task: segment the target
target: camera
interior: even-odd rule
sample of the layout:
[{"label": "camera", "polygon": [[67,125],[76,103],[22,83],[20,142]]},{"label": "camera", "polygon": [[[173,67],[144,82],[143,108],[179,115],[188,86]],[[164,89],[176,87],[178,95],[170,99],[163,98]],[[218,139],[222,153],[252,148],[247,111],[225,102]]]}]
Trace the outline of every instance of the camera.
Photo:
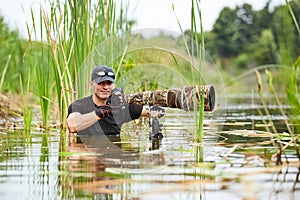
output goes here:
[{"label": "camera", "polygon": [[123,89],[121,88],[114,88],[112,91],[112,95],[115,96],[113,95],[119,96],[124,94]]},{"label": "camera", "polygon": [[110,98],[111,102],[110,103],[113,108],[121,108],[123,111],[125,108],[124,101],[125,101],[124,97],[124,93],[122,88],[114,88],[112,91],[111,97]]}]

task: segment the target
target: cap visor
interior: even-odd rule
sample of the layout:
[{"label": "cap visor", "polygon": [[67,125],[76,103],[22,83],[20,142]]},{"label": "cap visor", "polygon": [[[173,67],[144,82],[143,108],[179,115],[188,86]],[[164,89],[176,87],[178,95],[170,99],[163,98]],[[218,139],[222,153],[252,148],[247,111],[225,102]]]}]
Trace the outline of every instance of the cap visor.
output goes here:
[{"label": "cap visor", "polygon": [[111,81],[113,84],[115,81],[113,78],[106,76],[102,77],[100,77],[94,80],[96,84],[98,84],[104,81]]}]

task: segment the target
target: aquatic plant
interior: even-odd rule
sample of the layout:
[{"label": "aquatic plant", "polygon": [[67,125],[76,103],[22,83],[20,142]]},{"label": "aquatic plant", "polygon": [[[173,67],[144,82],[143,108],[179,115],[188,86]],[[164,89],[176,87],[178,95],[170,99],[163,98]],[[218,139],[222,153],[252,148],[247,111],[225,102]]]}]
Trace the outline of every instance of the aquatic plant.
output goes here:
[{"label": "aquatic plant", "polygon": [[[197,77],[199,78],[193,77],[193,80],[199,85],[205,85],[204,81],[202,77],[204,76],[203,64],[205,52],[204,33],[202,25],[202,18],[201,14],[200,1],[192,0],[191,17],[191,35],[192,35],[196,45],[191,44],[191,53],[192,57],[191,57],[193,65],[197,62],[194,59],[194,55],[197,55],[196,58],[198,61],[198,65],[199,66],[195,67],[197,72],[201,75]],[[196,143],[199,143],[195,147],[195,160],[198,162],[203,162],[203,148],[201,148],[203,135],[204,108],[204,92],[203,88],[199,88],[200,92],[199,93],[199,97],[194,97],[200,99],[200,104],[198,105],[194,104],[194,108],[197,108],[195,114],[196,136]],[[200,33],[200,42],[197,36],[198,32]],[[191,68],[193,75],[193,68]],[[193,101],[196,102],[198,101]]]},{"label": "aquatic plant", "polygon": [[[289,120],[285,119],[284,122],[289,135],[289,143],[284,143],[281,139],[283,134],[278,132],[273,122],[263,95],[263,82],[259,70],[254,70],[257,76],[258,84],[258,91],[265,114],[268,116],[268,122],[264,121],[265,124],[271,125],[272,131],[266,126],[266,131],[275,133],[275,138],[271,137],[272,143],[276,150],[276,153],[272,156],[277,158],[276,160],[276,164],[282,164],[281,157],[282,153],[289,147],[293,147],[295,150],[297,156],[300,160],[300,154],[298,146],[298,139],[300,131],[300,118],[299,120],[300,112],[299,77],[300,77],[299,67],[300,63],[300,58],[297,58],[293,64],[289,64],[293,57],[292,49],[286,49],[286,35],[279,34],[279,50],[283,64],[283,66],[281,69],[286,81],[285,85],[285,89],[286,97],[291,108],[291,113],[289,116],[282,108],[283,104],[281,102],[273,83],[273,76],[272,72],[267,69],[265,71],[267,78],[269,88],[269,92],[274,95],[277,104],[278,104],[280,112],[283,117],[288,116]],[[300,37],[299,26],[296,19],[294,14],[288,1],[286,1],[286,6],[290,15],[289,16],[283,11],[285,10],[280,10],[280,14],[282,15],[280,19],[282,24],[290,30],[293,21]],[[290,37],[289,40],[293,41],[292,37]],[[282,27],[277,27],[278,29],[282,29]],[[281,34],[283,32],[277,31]],[[259,111],[262,116],[263,114]]]},{"label": "aquatic plant", "polygon": [[292,108],[291,110],[292,112],[292,120],[295,125],[294,128],[294,130],[296,134],[300,134],[300,118],[299,120],[300,112],[300,93],[299,89],[300,75],[300,56],[291,67],[290,78],[288,81],[287,87],[286,88],[286,92],[288,101]]},{"label": "aquatic plant", "polygon": [[[203,32],[202,21],[200,3],[200,1],[196,1],[192,0],[191,3],[191,29],[190,36],[185,35],[180,24],[179,20],[177,19],[178,24],[182,34],[186,49],[190,59],[190,68],[192,76],[192,82],[198,85],[204,85],[203,74],[204,76],[203,67],[203,62],[205,59],[204,31]],[[198,88],[200,89],[200,96],[199,94],[200,101],[193,101],[201,103],[198,105],[194,105],[194,108],[197,108],[195,115],[196,120],[195,121],[196,130],[195,135],[195,139],[197,143],[202,143],[203,131],[204,109],[204,92],[202,88]],[[198,37],[198,30],[200,34],[200,40]],[[201,153],[200,151],[197,153]],[[173,10],[174,12],[174,5]],[[197,75],[200,74],[200,76]]]},{"label": "aquatic plant", "polygon": [[[193,56],[193,51],[195,51],[198,56],[198,60],[199,64],[198,65],[198,69],[202,77],[203,76],[204,76],[203,66],[203,62],[205,59],[204,54],[205,56],[204,30],[203,32],[202,21],[202,19],[200,5],[200,1],[192,1],[192,6],[191,21],[192,23],[191,28],[192,34],[197,34],[199,28],[201,40],[199,41],[198,42],[198,37],[195,37],[195,40],[196,44],[200,44],[196,47],[196,49],[191,51]],[[203,127],[204,115],[204,91],[201,87],[200,96],[200,104],[198,108],[197,123],[196,136],[197,134],[197,142],[202,142]],[[200,85],[205,85],[204,80],[200,78],[200,79],[195,81]],[[197,26],[197,22],[198,16],[200,21],[199,24],[200,27]]]},{"label": "aquatic plant", "polygon": [[24,91],[22,81],[23,83],[21,75],[20,78],[20,85],[21,97],[23,101],[23,117],[25,132],[28,133],[30,132],[32,120],[32,107],[30,104],[30,99],[28,99],[32,96],[28,95],[26,95],[30,93],[31,79],[31,77],[30,68],[29,71],[27,79],[28,79],[27,84],[25,91],[27,93],[25,96]]},{"label": "aquatic plant", "polygon": [[[40,32],[39,38],[41,43],[45,49],[37,59],[37,71],[39,78],[38,94],[40,97],[41,107],[43,115],[43,122],[44,126],[48,120],[48,106],[50,102],[56,102],[57,97],[59,117],[61,124],[61,128],[65,128],[67,107],[73,99],[81,96],[83,85],[87,84],[78,82],[78,75],[83,62],[92,51],[94,47],[109,37],[114,35],[118,32],[129,27],[123,12],[123,5],[118,13],[114,1],[110,1],[102,0],[95,3],[93,0],[63,1],[59,1],[47,0],[50,10],[40,5],[39,14],[39,19],[34,18],[34,8],[31,9],[33,27],[27,26],[29,38],[28,42],[31,43],[32,29],[35,35]],[[51,86],[54,86],[57,95],[52,95]],[[46,62],[48,66],[40,66]],[[40,30],[36,30],[36,27],[40,27]],[[116,15],[120,12],[120,16]],[[87,66],[92,68],[93,66]]]},{"label": "aquatic plant", "polygon": [[1,91],[4,80],[6,73],[8,67],[11,59],[11,55],[9,55],[7,59],[6,65],[5,66],[2,72],[0,84],[0,91]]},{"label": "aquatic plant", "polygon": [[[191,24],[190,35],[188,36],[183,32],[182,28],[178,19],[177,18],[177,22],[181,31],[187,52],[189,56],[190,60],[190,72],[192,75],[192,82],[197,85],[205,85],[203,77],[204,76],[203,63],[205,59],[204,54],[205,56],[204,30],[203,32],[200,1],[192,0],[191,3]],[[199,98],[198,100],[194,100],[194,108],[196,108],[195,113],[195,141],[196,143],[194,147],[195,159],[198,163],[203,161],[203,150],[201,146],[203,135],[204,108],[204,88],[197,88],[195,93],[199,91],[199,96],[195,95],[194,94],[195,98]],[[200,102],[200,104],[196,106],[196,102]],[[198,33],[200,34],[200,38],[198,37]],[[174,5],[173,10],[174,12]]]},{"label": "aquatic plant", "polygon": [[[292,117],[292,121],[293,121],[295,125],[294,129],[296,134],[300,134],[300,118],[299,120],[300,112],[300,92],[299,88],[300,76],[300,58],[299,56],[289,68],[290,69],[288,73],[290,74],[288,81],[287,87],[286,88],[286,92],[289,103],[292,107],[292,113],[293,113]],[[299,25],[289,1],[286,0],[286,4],[293,24],[297,31],[300,39],[300,30]],[[300,154],[299,157],[300,159]]]}]

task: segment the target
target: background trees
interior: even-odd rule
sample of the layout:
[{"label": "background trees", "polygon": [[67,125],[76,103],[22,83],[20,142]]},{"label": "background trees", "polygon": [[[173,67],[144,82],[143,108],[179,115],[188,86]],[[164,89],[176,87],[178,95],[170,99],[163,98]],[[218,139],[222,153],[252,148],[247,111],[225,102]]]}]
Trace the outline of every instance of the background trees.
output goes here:
[{"label": "background trees", "polygon": [[[267,64],[276,64],[281,63],[290,64],[296,59],[300,52],[300,47],[299,35],[292,21],[286,5],[279,6],[274,8],[270,8],[270,0],[262,10],[255,11],[250,4],[244,4],[233,9],[226,7],[222,10],[213,27],[212,31],[206,33],[206,50],[210,53],[215,55],[211,56],[221,63],[221,67],[225,68],[229,65],[241,68],[247,68]],[[299,26],[300,1],[291,1],[290,4],[297,20]]]},{"label": "background trees", "polygon": [[[211,31],[205,33],[205,46],[206,50],[214,60],[222,68],[226,70],[237,71],[234,69],[248,69],[252,67],[268,64],[291,64],[300,54],[300,40],[299,33],[291,17],[286,4],[272,8],[269,1],[261,10],[254,10],[250,4],[244,4],[233,8],[225,7],[220,13]],[[4,77],[4,81],[0,89],[2,92],[9,91],[18,92],[20,86],[19,77],[26,81],[28,70],[32,64],[27,56],[24,57],[24,53],[28,50],[26,46],[27,42],[21,39],[18,32],[10,29],[5,23],[3,17],[0,16],[0,69],[1,77]],[[289,3],[296,18],[298,27],[300,23],[300,0],[294,0]],[[41,53],[40,49],[41,43],[36,41],[35,45],[31,45],[29,49],[34,60]],[[199,35],[188,30],[184,33],[193,38],[198,37],[197,41],[201,41]],[[77,50],[82,49],[81,53],[86,52],[81,46],[82,40],[76,40]],[[9,58],[9,54],[11,56],[6,73],[4,69]],[[85,57],[76,51],[75,55],[79,57]],[[101,27],[106,27],[102,24]],[[130,24],[126,23],[126,26]]]}]

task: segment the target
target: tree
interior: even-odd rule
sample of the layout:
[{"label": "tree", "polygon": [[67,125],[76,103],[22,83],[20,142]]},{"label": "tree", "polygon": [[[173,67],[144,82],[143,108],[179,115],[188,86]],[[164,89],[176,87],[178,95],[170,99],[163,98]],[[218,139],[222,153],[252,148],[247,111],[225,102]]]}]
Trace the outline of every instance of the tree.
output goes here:
[{"label": "tree", "polygon": [[272,64],[277,63],[277,52],[273,34],[271,30],[269,29],[267,29],[263,31],[256,45],[255,44],[256,47],[254,53],[253,53],[255,61],[256,61],[257,65]]},{"label": "tree", "polygon": [[286,6],[280,6],[274,10],[274,16],[273,20],[274,22],[273,31],[275,35],[275,39],[280,53],[282,63],[288,65],[292,65],[292,64],[298,55],[296,55],[296,48],[297,50],[296,41],[297,41],[295,33],[295,28],[287,8]]},{"label": "tree", "polygon": [[255,26],[255,29],[257,29],[257,32],[260,33],[264,30],[269,29],[272,27],[272,21],[267,19],[272,19],[273,17],[273,13],[268,10],[270,10],[270,6],[271,0],[269,0],[266,4],[262,10],[259,10],[255,12],[255,17],[253,25]]},{"label": "tree", "polygon": [[238,54],[238,49],[236,43],[237,24],[236,17],[236,12],[228,7],[225,7],[221,12],[214,25],[213,28],[212,32],[214,33],[215,37],[215,46],[217,50],[219,56],[223,57],[227,57],[234,56]]},{"label": "tree", "polygon": [[248,45],[253,43],[256,35],[258,35],[257,31],[254,25],[255,19],[255,13],[252,8],[253,7],[249,4],[244,4],[240,7],[236,7],[235,11],[237,16],[236,17],[236,22],[237,26],[236,31],[236,44],[239,51],[242,52],[247,50]]}]

